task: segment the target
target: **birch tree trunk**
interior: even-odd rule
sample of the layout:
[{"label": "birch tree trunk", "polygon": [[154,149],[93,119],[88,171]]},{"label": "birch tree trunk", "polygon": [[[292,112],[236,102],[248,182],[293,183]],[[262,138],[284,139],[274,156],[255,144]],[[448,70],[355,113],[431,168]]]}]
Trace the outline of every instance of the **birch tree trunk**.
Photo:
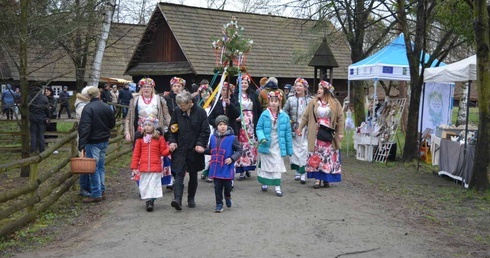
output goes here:
[{"label": "birch tree trunk", "polygon": [[101,67],[104,53],[111,26],[112,19],[115,7],[115,0],[107,0],[106,2],[105,13],[101,36],[98,42],[93,63],[92,71],[89,83],[89,85],[97,87],[99,82],[100,76]]},{"label": "birch tree trunk", "polygon": [[459,102],[459,106],[458,111],[456,124],[455,125],[457,126],[465,124],[466,120],[466,115],[467,103],[469,95],[468,90],[468,84],[466,83],[465,82],[462,86],[461,91],[462,94]]}]

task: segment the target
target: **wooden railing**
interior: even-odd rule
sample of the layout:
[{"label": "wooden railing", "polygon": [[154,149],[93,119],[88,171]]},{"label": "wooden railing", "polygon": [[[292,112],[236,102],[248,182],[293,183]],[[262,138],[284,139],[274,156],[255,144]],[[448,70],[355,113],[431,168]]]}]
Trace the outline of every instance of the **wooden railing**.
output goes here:
[{"label": "wooden railing", "polygon": [[[78,152],[76,143],[77,131],[73,131],[62,138],[60,138],[40,154],[23,159],[18,160],[14,160],[6,164],[0,164],[0,175],[14,170],[21,167],[30,166],[30,173],[27,181],[10,188],[4,188],[0,193],[0,236],[4,236],[20,228],[38,217],[40,213],[47,210],[65,193],[75,184],[79,176],[71,173],[70,169],[65,167],[70,164],[70,158],[78,156]],[[123,122],[117,122],[109,143],[106,160],[106,164],[125,154],[131,152],[131,146],[125,142],[123,132]],[[66,145],[70,145],[68,155],[62,155],[58,154],[52,157],[54,151]],[[50,160],[57,164],[52,167],[48,168],[38,166],[41,162]]]}]

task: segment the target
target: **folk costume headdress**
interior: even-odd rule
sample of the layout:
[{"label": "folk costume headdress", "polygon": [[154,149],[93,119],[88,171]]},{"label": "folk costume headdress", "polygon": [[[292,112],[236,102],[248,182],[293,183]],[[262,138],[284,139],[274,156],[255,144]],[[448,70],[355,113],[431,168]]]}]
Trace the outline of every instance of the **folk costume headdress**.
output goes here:
[{"label": "folk costume headdress", "polygon": [[278,98],[279,101],[281,101],[283,97],[281,92],[279,91],[272,91],[268,93],[268,98],[269,100],[273,98]]},{"label": "folk costume headdress", "polygon": [[319,85],[317,86],[322,87],[326,90],[332,93],[332,95],[334,91],[334,87],[328,82],[324,80],[320,81]]},{"label": "folk costume headdress", "polygon": [[153,79],[149,78],[142,78],[138,83],[139,87],[142,88],[145,86],[155,87],[155,83]]},{"label": "folk costume headdress", "polygon": [[308,82],[306,82],[308,81],[300,77],[299,77],[295,80],[294,84],[300,83],[303,84],[304,87],[308,88],[309,86]]},{"label": "folk costume headdress", "polygon": [[186,82],[183,78],[177,77],[173,77],[170,81],[170,85],[176,84],[177,83],[181,84],[184,88],[186,83]]}]

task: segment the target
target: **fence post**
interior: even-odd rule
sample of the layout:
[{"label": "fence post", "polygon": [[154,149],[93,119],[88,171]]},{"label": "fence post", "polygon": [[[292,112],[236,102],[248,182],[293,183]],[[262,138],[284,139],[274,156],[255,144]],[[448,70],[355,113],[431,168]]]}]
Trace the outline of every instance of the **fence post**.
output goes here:
[{"label": "fence post", "polygon": [[[78,156],[78,142],[79,136],[77,135],[74,140],[71,141],[70,146],[70,157]],[[78,184],[72,184],[74,185],[70,188],[74,191],[76,191],[77,190],[76,185]],[[78,122],[75,122],[74,125],[75,130],[78,126]],[[70,171],[71,169],[71,163],[70,165]]]},{"label": "fence post", "polygon": [[[29,181],[31,183],[35,183],[38,179],[38,162],[34,162],[30,164],[30,168]],[[28,207],[27,210],[29,212],[33,211],[34,207],[34,205],[32,205]],[[30,196],[34,196],[35,195],[35,191],[34,191],[30,193]]]}]

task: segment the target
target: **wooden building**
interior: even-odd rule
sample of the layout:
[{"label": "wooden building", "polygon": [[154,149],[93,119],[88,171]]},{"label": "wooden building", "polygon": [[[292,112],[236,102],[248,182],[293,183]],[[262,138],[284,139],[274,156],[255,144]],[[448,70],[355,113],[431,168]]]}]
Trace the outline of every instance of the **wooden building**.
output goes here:
[{"label": "wooden building", "polygon": [[[232,17],[236,17],[238,24],[244,27],[243,36],[254,41],[251,51],[246,55],[245,65],[256,86],[261,77],[277,77],[281,88],[288,83],[293,84],[296,77],[305,77],[309,82],[311,91],[313,82],[314,68],[307,65],[325,36],[339,66],[333,70],[334,85],[337,92],[347,92],[347,67],[351,64],[349,48],[341,33],[336,32],[331,24],[316,27],[317,21],[270,15],[246,13],[202,8],[166,3],[159,3],[155,9],[138,46],[129,62],[125,73],[132,76],[135,82],[144,77],[148,76],[156,81],[158,92],[169,90],[169,81],[174,76],[183,77],[187,82],[187,89],[193,82],[199,83],[201,79],[213,79],[214,69],[217,65],[217,59],[212,44],[213,40],[222,36],[223,25],[229,23]],[[231,78],[230,82],[234,83],[236,78]]]},{"label": "wooden building", "polygon": [[[125,75],[124,72],[130,59],[136,47],[139,43],[145,29],[144,25],[112,23],[110,32],[103,58],[101,73],[101,78],[118,78],[124,80],[132,80],[131,76]],[[42,85],[50,85],[56,92],[61,91],[62,86],[68,86],[70,90],[75,90],[75,67],[67,53],[60,48],[51,52],[47,55],[41,56],[34,46],[28,49],[28,57],[30,61],[28,67],[29,76],[28,77],[29,81]],[[7,54],[0,50],[0,84],[4,84],[9,83],[15,86],[19,84],[19,74],[13,61],[5,56]],[[89,72],[86,72],[86,76],[85,80],[88,81]],[[87,69],[90,69],[92,63],[88,62]],[[95,46],[92,45],[92,53]]]}]

